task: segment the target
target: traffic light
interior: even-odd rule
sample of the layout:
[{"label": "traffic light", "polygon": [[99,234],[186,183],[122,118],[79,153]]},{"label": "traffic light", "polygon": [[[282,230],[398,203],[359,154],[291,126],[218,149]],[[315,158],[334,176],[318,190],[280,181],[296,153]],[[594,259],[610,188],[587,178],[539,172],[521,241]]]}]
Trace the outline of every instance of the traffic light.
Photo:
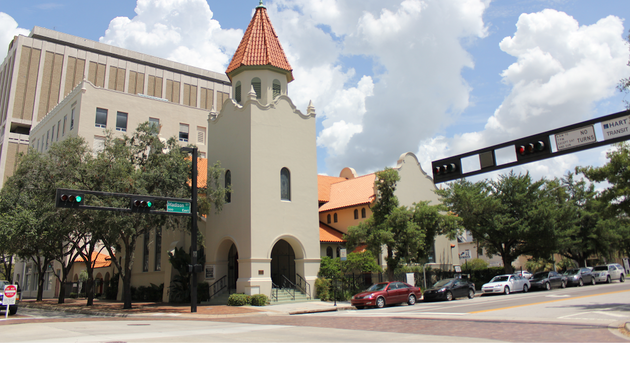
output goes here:
[{"label": "traffic light", "polygon": [[84,204],[84,194],[76,191],[59,189],[58,191],[57,189],[56,207],[61,208],[78,208]]},{"label": "traffic light", "polygon": [[551,152],[551,148],[550,144],[549,135],[548,134],[537,137],[528,139],[527,141],[516,143],[515,148],[518,161],[526,161],[528,162],[534,159],[543,158],[548,157]]},{"label": "traffic light", "polygon": [[433,163],[433,175],[434,181],[438,182],[451,180],[459,178],[461,174],[461,166],[460,159],[453,159],[449,160],[447,159],[439,164]]},{"label": "traffic light", "polygon": [[142,213],[146,213],[150,212],[153,207],[153,202],[147,199],[137,198],[132,198],[131,201],[131,208],[132,212]]}]

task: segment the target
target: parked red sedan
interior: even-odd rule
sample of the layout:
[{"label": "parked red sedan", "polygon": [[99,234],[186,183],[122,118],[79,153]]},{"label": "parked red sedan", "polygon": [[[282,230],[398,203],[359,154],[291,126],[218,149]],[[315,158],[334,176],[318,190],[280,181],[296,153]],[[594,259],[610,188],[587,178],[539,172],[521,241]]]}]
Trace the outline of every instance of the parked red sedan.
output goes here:
[{"label": "parked red sedan", "polygon": [[368,306],[373,306],[381,308],[387,305],[407,302],[410,305],[414,305],[421,293],[419,288],[403,282],[381,282],[373,285],[363,292],[354,295],[351,300],[351,304],[358,309],[362,309]]}]

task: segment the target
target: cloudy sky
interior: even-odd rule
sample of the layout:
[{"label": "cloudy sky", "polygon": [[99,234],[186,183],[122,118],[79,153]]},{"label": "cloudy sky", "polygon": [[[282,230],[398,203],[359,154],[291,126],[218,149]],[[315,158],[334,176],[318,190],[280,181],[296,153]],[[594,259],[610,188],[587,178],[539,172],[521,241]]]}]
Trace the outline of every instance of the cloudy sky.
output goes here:
[{"label": "cloudy sky", "polygon": [[[289,95],[303,112],[311,99],[317,110],[318,171],[336,176],[343,167],[351,166],[361,174],[394,165],[402,152],[416,153],[425,171],[430,172],[431,161],[624,110],[623,95],[615,89],[620,79],[630,76],[629,49],[625,39],[630,28],[630,0],[363,0],[265,0],[265,5],[294,71],[295,81],[290,84]],[[21,2],[2,1],[0,5],[0,46],[6,47],[16,33],[26,34],[35,25],[219,72],[224,72],[260,0],[129,0],[89,1],[74,0],[36,1]],[[527,165],[515,171],[529,170],[535,178],[560,176],[580,165],[602,165],[606,146]]]}]

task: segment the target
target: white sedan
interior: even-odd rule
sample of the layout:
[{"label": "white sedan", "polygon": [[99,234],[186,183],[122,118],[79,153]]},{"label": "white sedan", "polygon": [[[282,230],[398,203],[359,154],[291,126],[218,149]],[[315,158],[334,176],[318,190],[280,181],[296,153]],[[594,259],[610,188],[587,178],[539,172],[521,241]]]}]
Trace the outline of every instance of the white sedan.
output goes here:
[{"label": "white sedan", "polygon": [[487,283],[482,286],[482,293],[485,294],[500,293],[509,294],[512,292],[528,292],[531,286],[528,280],[520,276],[516,275],[507,274],[505,275],[499,275],[494,277],[491,281]]}]

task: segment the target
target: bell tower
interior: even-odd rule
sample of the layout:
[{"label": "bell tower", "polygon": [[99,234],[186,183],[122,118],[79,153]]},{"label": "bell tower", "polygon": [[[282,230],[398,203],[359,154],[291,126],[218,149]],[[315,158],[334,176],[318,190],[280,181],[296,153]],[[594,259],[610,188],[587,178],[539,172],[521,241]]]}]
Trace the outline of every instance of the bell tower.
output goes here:
[{"label": "bell tower", "polygon": [[232,292],[251,294],[261,293],[270,296],[274,285],[285,285],[287,281],[314,294],[314,283],[320,268],[315,109],[309,104],[306,113],[299,111],[288,96],[287,86],[293,79],[292,69],[281,46],[262,1],[258,7],[226,72],[232,82],[232,98],[226,101],[220,113],[211,112],[208,122],[208,164],[219,162],[224,170],[223,183],[233,189],[221,212],[207,216],[206,236],[207,263],[214,265],[215,275],[207,282],[211,284],[224,276]]},{"label": "bell tower", "polygon": [[287,84],[294,80],[291,67],[279,42],[278,37],[269,19],[266,9],[261,0],[247,29],[226,72],[232,83],[233,88],[232,97],[237,103],[241,104],[246,100],[246,96],[253,89],[256,94],[256,98],[261,104],[266,105],[272,103],[278,96],[288,95]]}]

